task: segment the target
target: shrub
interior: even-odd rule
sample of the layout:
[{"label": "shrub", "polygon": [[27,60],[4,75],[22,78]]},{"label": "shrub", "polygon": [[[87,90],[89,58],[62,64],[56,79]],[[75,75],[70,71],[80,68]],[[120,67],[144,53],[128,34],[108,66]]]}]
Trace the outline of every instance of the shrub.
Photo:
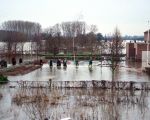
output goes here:
[{"label": "shrub", "polygon": [[7,77],[6,77],[1,74],[0,75],[0,84],[7,82],[8,82],[8,81]]}]

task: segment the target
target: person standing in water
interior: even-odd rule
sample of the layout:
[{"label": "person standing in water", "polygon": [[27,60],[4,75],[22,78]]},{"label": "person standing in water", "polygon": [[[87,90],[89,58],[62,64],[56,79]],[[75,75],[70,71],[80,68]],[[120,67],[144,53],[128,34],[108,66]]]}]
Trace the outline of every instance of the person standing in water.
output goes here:
[{"label": "person standing in water", "polygon": [[53,67],[53,62],[50,58],[49,65],[51,67]]},{"label": "person standing in water", "polygon": [[77,59],[75,62],[76,67],[79,66],[79,61]]},{"label": "person standing in water", "polygon": [[61,60],[59,59],[57,59],[57,68],[60,69],[61,67]]},{"label": "person standing in water", "polygon": [[67,67],[67,60],[65,58],[63,61],[63,66],[66,67]]},{"label": "person standing in water", "polygon": [[89,61],[89,67],[92,67],[92,64],[93,62],[91,58]]},{"label": "person standing in water", "polygon": [[19,64],[22,64],[23,62],[22,58],[19,59]]},{"label": "person standing in water", "polygon": [[16,58],[13,57],[12,60],[12,65],[16,65]]},{"label": "person standing in water", "polygon": [[40,63],[38,63],[42,66],[43,65],[43,61],[44,60],[40,59]]}]

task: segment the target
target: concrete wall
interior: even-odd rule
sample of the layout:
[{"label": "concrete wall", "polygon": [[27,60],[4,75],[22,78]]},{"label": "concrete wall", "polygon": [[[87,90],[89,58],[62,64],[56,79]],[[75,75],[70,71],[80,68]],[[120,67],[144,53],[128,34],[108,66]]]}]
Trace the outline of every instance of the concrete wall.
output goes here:
[{"label": "concrete wall", "polygon": [[[144,67],[148,66],[147,63],[147,51],[142,51],[142,67]],[[150,50],[148,53],[148,60],[150,64]]]},{"label": "concrete wall", "polygon": [[[147,51],[142,51],[142,62],[147,62]],[[150,62],[150,50],[148,53],[148,59]]]},{"label": "concrete wall", "polygon": [[136,43],[135,46],[135,51],[136,49],[135,56],[136,60],[138,61],[142,61],[142,51],[147,51],[147,44],[145,43]]}]

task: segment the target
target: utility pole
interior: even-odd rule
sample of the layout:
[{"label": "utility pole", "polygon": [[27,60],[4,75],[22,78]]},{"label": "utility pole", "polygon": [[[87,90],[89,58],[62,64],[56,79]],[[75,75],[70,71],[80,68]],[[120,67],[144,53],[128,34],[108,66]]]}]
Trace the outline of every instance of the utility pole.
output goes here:
[{"label": "utility pole", "polygon": [[74,35],[73,38],[73,51],[74,63],[75,61],[75,51],[74,46],[75,48],[74,41]]}]

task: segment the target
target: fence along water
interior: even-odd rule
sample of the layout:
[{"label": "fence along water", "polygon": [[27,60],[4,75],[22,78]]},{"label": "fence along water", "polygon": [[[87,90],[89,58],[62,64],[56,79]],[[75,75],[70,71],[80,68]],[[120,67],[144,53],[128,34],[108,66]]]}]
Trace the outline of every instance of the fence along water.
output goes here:
[{"label": "fence along water", "polygon": [[23,80],[17,81],[9,81],[8,83],[4,84],[4,82],[1,82],[2,86],[5,87],[14,88],[18,87],[25,88],[47,88],[51,89],[60,88],[92,88],[105,89],[109,89],[126,90],[150,90],[150,82],[141,82],[125,81],[107,81],[103,80],[99,81],[95,80],[89,81],[54,81],[50,79],[49,81],[21,81]]}]

